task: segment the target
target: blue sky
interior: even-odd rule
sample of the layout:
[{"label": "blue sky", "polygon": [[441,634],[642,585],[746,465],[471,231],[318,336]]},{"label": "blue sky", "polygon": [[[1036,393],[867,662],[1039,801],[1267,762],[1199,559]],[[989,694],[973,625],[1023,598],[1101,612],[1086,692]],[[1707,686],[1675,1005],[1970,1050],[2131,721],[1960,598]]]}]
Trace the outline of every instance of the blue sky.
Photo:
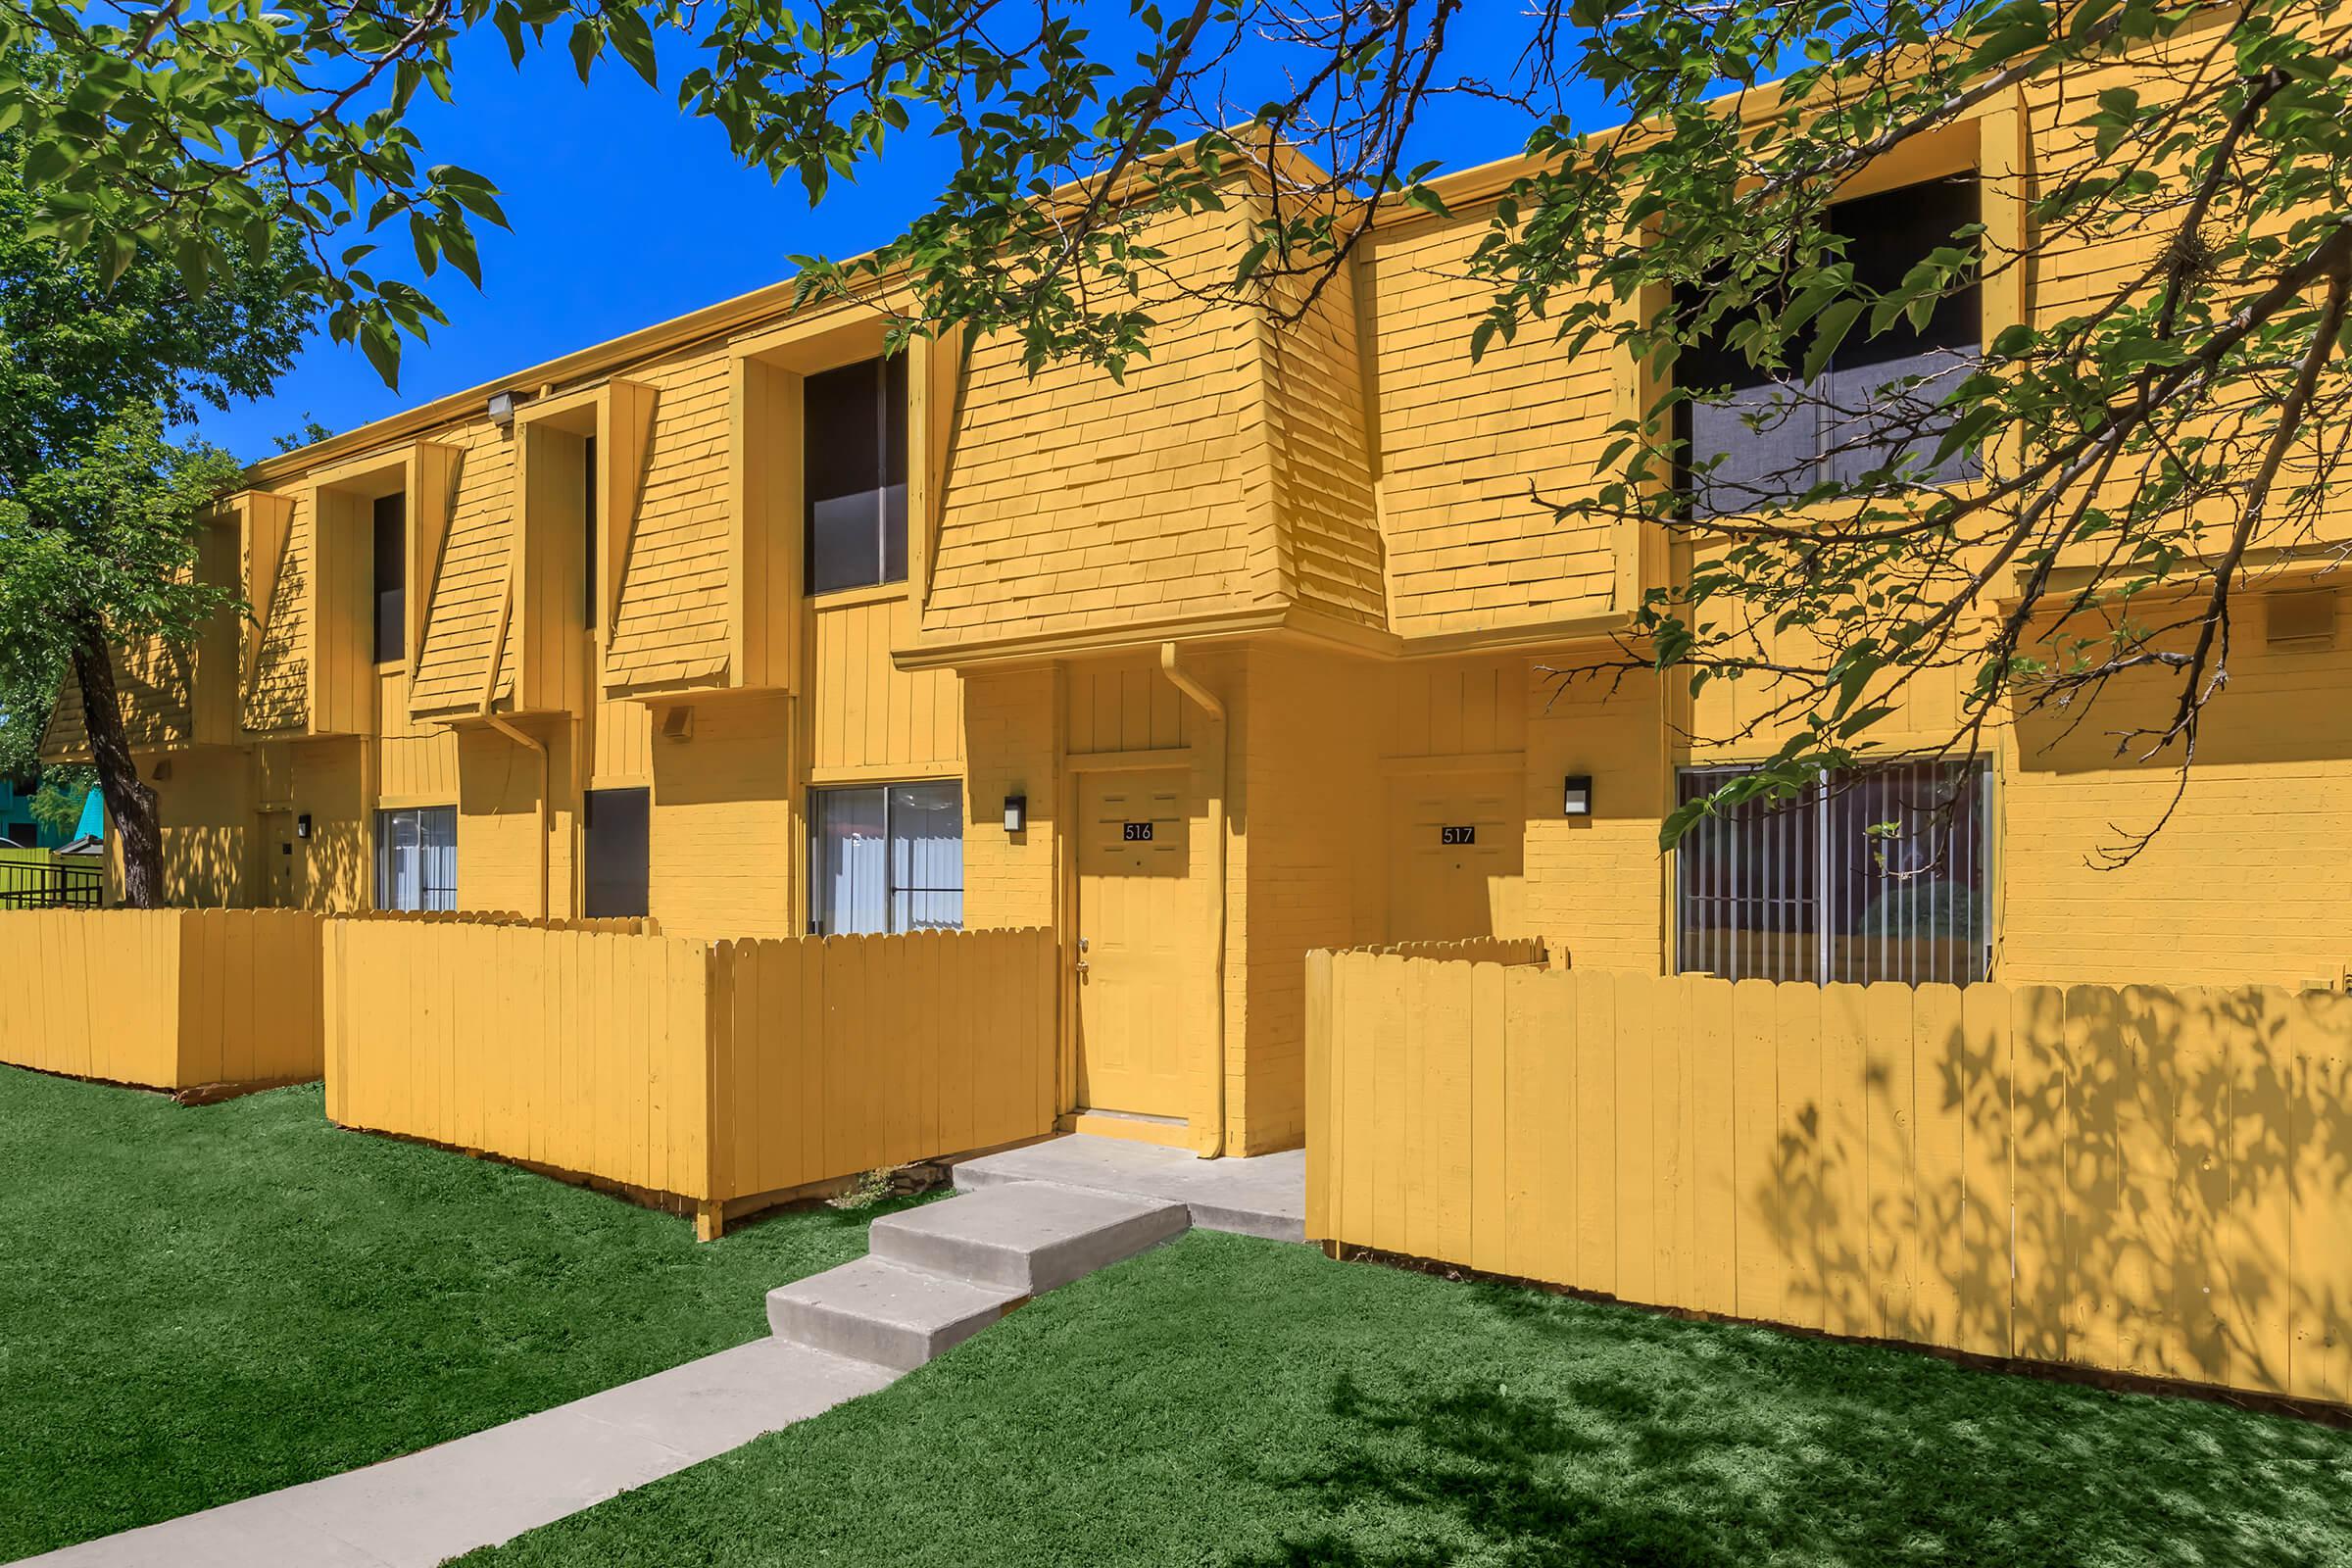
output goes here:
[{"label": "blue sky", "polygon": [[[813,213],[797,185],[778,187],[735,165],[716,125],[680,117],[669,80],[657,90],[610,62],[583,87],[560,44],[513,69],[492,32],[460,44],[454,107],[421,98],[412,120],[430,162],[463,164],[497,182],[512,230],[481,230],[482,292],[446,269],[427,286],[450,318],[427,345],[408,345],[398,392],[386,387],[357,350],[317,337],[271,399],[204,415],[197,433],[247,461],[266,456],[308,416],[337,431],[530,366],[782,278],[791,254],[852,255],[886,241],[926,203],[952,166],[953,144],[910,137],[853,184],[837,183]],[[1453,166],[1482,163],[1517,150],[1529,126],[1519,112],[1450,99],[1424,122],[1419,151]],[[1457,28],[1447,71],[1506,74],[1524,33],[1517,7],[1480,0]],[[402,231],[393,225],[380,237],[405,256]]]}]

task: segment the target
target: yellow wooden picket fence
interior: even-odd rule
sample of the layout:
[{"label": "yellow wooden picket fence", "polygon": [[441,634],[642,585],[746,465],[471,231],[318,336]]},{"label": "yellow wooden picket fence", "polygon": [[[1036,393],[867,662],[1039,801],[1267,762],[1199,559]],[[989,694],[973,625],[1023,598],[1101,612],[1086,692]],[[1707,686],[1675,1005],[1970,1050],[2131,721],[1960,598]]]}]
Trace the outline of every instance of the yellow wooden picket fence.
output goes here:
[{"label": "yellow wooden picket fence", "polygon": [[1443,963],[1369,954],[1312,955],[1308,961],[1308,1235],[1664,1305],[1875,1338],[2335,1402],[2352,1399],[2352,997],[2273,989],[1822,986]]},{"label": "yellow wooden picket fence", "polygon": [[330,920],[325,939],[327,1114],[337,1123],[490,1153],[694,1209],[703,1235],[715,1236],[727,1217],[804,1188],[875,1169],[1035,1138],[1052,1131],[1056,993],[1051,933],[1036,929],[720,943],[516,925]]},{"label": "yellow wooden picket fence", "polygon": [[1351,952],[1473,963],[1490,962],[1510,966],[1541,965],[1549,961],[1546,946],[1542,938],[1506,938],[1493,936],[1440,941],[1407,942],[1347,950]]},{"label": "yellow wooden picket fence", "polygon": [[50,1072],[172,1091],[242,1088],[318,1078],[323,1061],[319,1010],[319,915],[288,910],[13,910],[0,915],[0,940],[8,955],[8,976],[0,985],[0,1060]]}]

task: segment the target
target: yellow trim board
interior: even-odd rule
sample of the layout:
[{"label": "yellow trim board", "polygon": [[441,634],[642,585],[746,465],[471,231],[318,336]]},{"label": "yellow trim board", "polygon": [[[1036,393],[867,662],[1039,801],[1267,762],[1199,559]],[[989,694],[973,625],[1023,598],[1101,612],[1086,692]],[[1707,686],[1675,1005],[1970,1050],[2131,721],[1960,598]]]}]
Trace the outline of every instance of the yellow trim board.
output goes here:
[{"label": "yellow trim board", "polygon": [[1058,1116],[1055,1122],[1056,1131],[1084,1134],[1175,1149],[1190,1149],[1190,1122],[1183,1119],[1139,1116],[1126,1113],[1082,1110]]}]

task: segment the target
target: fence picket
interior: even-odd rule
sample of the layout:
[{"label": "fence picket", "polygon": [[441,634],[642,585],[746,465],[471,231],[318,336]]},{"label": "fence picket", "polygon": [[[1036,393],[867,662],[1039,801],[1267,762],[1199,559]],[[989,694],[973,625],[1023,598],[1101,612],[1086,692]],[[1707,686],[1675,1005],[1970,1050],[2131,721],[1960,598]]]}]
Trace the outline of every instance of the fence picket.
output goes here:
[{"label": "fence picket", "polygon": [[2352,1404],[2352,998],[2264,989],[1793,985],[1548,971],[1357,951],[1312,956],[1307,967],[1310,1226],[1320,1236],[1635,1298],[2000,1356],[2070,1362]]}]

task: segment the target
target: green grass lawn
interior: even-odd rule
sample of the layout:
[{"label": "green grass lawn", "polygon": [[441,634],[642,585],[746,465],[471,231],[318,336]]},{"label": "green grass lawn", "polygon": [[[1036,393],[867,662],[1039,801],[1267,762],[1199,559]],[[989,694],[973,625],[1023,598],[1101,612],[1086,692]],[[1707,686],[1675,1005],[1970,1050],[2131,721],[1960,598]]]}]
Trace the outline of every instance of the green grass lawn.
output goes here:
[{"label": "green grass lawn", "polygon": [[648,1374],[764,1333],[762,1297],[768,1287],[862,1254],[866,1217],[818,1208],[784,1213],[708,1246],[695,1243],[691,1222],[494,1163],[328,1127],[317,1085],[186,1109],[159,1097],[0,1068],[0,1562],[398,1455]]},{"label": "green grass lawn", "polygon": [[1920,1354],[1837,1344],[1326,1260],[1307,1249],[1198,1234],[1040,1300],[895,1387],[466,1561],[469,1568],[703,1565],[1221,1565],[1225,1568],[1809,1564],[2132,1565],[2318,1565],[2352,1561],[2352,1434],[2182,1398],[2126,1396],[1965,1369]]}]

